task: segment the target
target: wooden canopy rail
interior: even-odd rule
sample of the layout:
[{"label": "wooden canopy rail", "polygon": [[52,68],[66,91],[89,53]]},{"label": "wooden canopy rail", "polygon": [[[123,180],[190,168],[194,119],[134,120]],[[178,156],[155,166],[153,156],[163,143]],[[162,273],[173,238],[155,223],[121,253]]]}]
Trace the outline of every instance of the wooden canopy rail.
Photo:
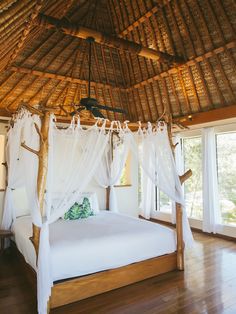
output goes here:
[{"label": "wooden canopy rail", "polygon": [[[177,244],[177,251],[173,253],[150,259],[140,262],[110,270],[100,272],[93,274],[65,280],[54,283],[51,296],[48,305],[48,313],[52,307],[53,308],[60,306],[86,298],[121,287],[173,270],[184,270],[184,246],[183,239],[182,216],[182,209],[180,204],[176,204],[176,222]],[[40,207],[41,216],[43,217],[44,213],[44,198],[46,183],[48,156],[48,135],[51,109],[45,107],[42,111],[38,110],[42,120],[41,131],[35,123],[36,132],[38,132],[40,139],[40,146],[39,151],[35,151],[23,143],[21,144],[24,148],[37,155],[39,159],[39,164],[37,184],[37,189]],[[40,230],[37,226],[33,225],[33,235],[31,239],[36,251],[36,256],[38,256],[40,234]],[[179,177],[182,184],[191,175],[191,171],[189,170],[183,176]],[[35,273],[31,276],[31,278],[35,278]],[[31,113],[36,113],[33,109]],[[29,105],[28,107],[29,111],[31,108]]]},{"label": "wooden canopy rail", "polygon": [[55,28],[63,32],[64,34],[84,39],[88,37],[93,37],[97,43],[110,47],[122,50],[139,55],[143,57],[147,58],[161,62],[166,62],[171,64],[178,65],[184,61],[181,57],[167,54],[167,53],[156,50],[146,47],[144,47],[140,44],[97,31],[86,27],[71,23],[66,20],[61,20],[48,16],[41,14],[40,13],[34,21],[34,24],[44,28],[49,29]]}]

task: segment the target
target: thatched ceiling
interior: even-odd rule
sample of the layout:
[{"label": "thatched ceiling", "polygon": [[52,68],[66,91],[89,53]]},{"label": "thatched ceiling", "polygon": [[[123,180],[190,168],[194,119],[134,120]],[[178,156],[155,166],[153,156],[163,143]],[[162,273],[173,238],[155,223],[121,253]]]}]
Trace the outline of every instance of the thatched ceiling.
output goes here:
[{"label": "thatched ceiling", "polygon": [[69,105],[87,96],[88,64],[88,43],[83,39],[64,34],[60,29],[40,27],[37,21],[42,14],[53,17],[66,23],[77,24],[138,43],[143,46],[181,57],[184,61],[182,65],[176,66],[139,56],[134,52],[110,47],[96,42],[93,47],[92,80],[92,94],[102,104],[126,109],[128,113],[127,117],[117,114],[115,118],[113,113],[105,113],[110,120],[116,118],[123,119],[127,118],[132,121],[155,121],[162,113],[165,107],[175,118],[218,108],[236,105],[236,82],[235,51],[236,9],[235,0],[102,0],[0,0],[0,110],[15,111],[22,100],[36,106],[41,101],[50,105],[61,104],[67,112],[74,109]]}]

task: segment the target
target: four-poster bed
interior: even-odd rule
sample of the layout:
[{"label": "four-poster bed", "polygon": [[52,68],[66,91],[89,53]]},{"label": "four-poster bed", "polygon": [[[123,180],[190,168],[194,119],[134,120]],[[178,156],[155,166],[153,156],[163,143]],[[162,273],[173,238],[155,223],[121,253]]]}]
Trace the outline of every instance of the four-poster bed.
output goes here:
[{"label": "four-poster bed", "polygon": [[[156,255],[153,253],[145,258],[141,257],[136,260],[126,262],[117,267],[113,266],[106,268],[109,270],[99,269],[90,273],[86,272],[78,277],[74,278],[60,278],[60,281],[55,281],[47,274],[50,278],[52,287],[51,294],[48,304],[48,309],[56,307],[83,299],[98,294],[114,289],[155,276],[162,273],[177,269],[184,270],[184,261],[183,220],[183,213],[181,204],[177,203],[176,208],[176,246],[169,251],[168,250]],[[43,277],[45,268],[50,267],[42,263],[45,257],[48,248],[46,247],[44,242],[48,235],[48,222],[42,221],[45,214],[45,191],[49,189],[47,185],[48,163],[50,159],[50,154],[48,153],[50,133],[50,127],[51,119],[50,110],[45,109],[41,114],[41,129],[37,123],[34,123],[35,131],[39,137],[38,150],[28,146],[25,142],[20,145],[31,154],[34,154],[38,159],[37,189],[38,201],[42,223],[35,224],[33,219],[33,235],[31,240],[35,249],[36,257],[36,264],[38,263],[38,270],[35,265],[38,274],[41,281],[39,271]],[[177,179],[182,183],[192,174],[189,171]],[[139,224],[151,224],[148,222],[139,220]],[[46,292],[38,290],[38,297]],[[43,297],[43,301],[51,293],[47,292]],[[33,275],[36,279],[35,271],[30,268]],[[173,182],[174,190],[178,189]],[[41,307],[38,312],[44,313]],[[107,189],[112,190],[112,185]],[[40,250],[40,246],[44,245]]]}]

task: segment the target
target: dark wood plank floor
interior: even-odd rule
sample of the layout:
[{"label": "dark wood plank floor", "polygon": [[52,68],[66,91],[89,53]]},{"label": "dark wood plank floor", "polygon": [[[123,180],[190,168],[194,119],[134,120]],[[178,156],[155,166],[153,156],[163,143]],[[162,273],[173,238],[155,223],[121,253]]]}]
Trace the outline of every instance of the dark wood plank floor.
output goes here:
[{"label": "dark wood plank floor", "polygon": [[[195,234],[196,244],[194,250],[187,253],[186,260],[186,269],[183,273],[177,271],[166,274],[123,288],[66,306],[51,311],[52,314],[132,314],[161,314],[176,313],[183,314],[206,313],[215,314],[219,313],[230,314],[236,314],[236,243],[211,237],[201,234]],[[0,314],[32,314],[36,313],[36,304],[29,286],[19,269],[13,254],[9,251],[4,253],[0,258]]]}]

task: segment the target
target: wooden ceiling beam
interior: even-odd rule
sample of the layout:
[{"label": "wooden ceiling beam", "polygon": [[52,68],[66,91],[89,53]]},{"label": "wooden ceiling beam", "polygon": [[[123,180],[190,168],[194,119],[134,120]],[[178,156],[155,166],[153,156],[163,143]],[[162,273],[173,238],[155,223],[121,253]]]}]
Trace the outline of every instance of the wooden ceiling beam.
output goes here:
[{"label": "wooden ceiling beam", "polygon": [[[225,107],[211,110],[193,114],[191,115],[182,116],[173,119],[173,123],[179,123],[179,122],[185,126],[189,126],[198,125],[206,123],[210,123],[216,121],[226,120],[229,119],[236,118],[236,105],[232,105]],[[15,111],[11,111],[7,110],[4,108],[0,108],[0,117],[4,117],[11,118],[13,113],[15,113]],[[81,117],[81,124],[84,125],[92,125],[96,122],[95,121],[94,119],[85,119]],[[58,116],[57,121],[58,122],[65,122],[69,123],[71,119],[67,116],[63,117],[64,116]],[[128,124],[130,128],[133,132],[134,131],[138,129],[138,123],[132,122]],[[109,121],[107,125],[109,128]],[[143,123],[144,128],[145,127],[145,123]]]},{"label": "wooden ceiling beam", "polygon": [[179,122],[185,126],[189,126],[207,123],[233,118],[236,118],[236,105],[232,105],[230,106],[224,107],[202,112],[184,116],[176,118],[173,119],[173,122]]},{"label": "wooden ceiling beam", "polygon": [[[11,66],[9,69],[9,70],[14,72],[28,74],[32,74],[32,75],[44,78],[48,78],[57,80],[70,82],[72,83],[83,84],[87,85],[89,83],[85,80],[84,80],[69,76],[65,75],[55,74],[57,73],[52,73],[44,71],[37,70],[33,70],[29,68],[20,66]],[[105,88],[121,89],[125,90],[125,88],[121,86],[116,86],[108,84],[106,84],[98,82],[91,82],[91,86],[95,86]]]},{"label": "wooden ceiling beam", "polygon": [[147,79],[133,85],[131,88],[138,88],[142,86],[142,85],[146,85],[151,83],[164,77],[168,77],[169,74],[175,74],[179,71],[177,70],[180,69],[183,67],[189,66],[193,66],[197,63],[195,62],[199,63],[207,59],[211,58],[215,56],[215,54],[219,54],[223,52],[228,49],[232,49],[236,47],[236,40],[234,40],[220,47],[216,48],[211,51],[207,52],[204,54],[200,56],[198,56],[188,61],[181,66],[182,67],[174,68],[170,69]]},{"label": "wooden ceiling beam", "polygon": [[155,60],[159,62],[163,62],[176,65],[182,64],[183,61],[181,57],[177,56],[170,55],[166,53],[146,47],[144,47],[140,44],[133,42],[104,33],[86,27],[71,23],[69,21],[57,19],[52,17],[41,14],[39,14],[35,20],[34,18],[34,24],[47,29],[54,29],[59,30],[65,34],[68,35],[84,39],[86,39],[89,37],[93,37],[97,43],[113,48],[124,50],[131,53],[150,59]]}]

